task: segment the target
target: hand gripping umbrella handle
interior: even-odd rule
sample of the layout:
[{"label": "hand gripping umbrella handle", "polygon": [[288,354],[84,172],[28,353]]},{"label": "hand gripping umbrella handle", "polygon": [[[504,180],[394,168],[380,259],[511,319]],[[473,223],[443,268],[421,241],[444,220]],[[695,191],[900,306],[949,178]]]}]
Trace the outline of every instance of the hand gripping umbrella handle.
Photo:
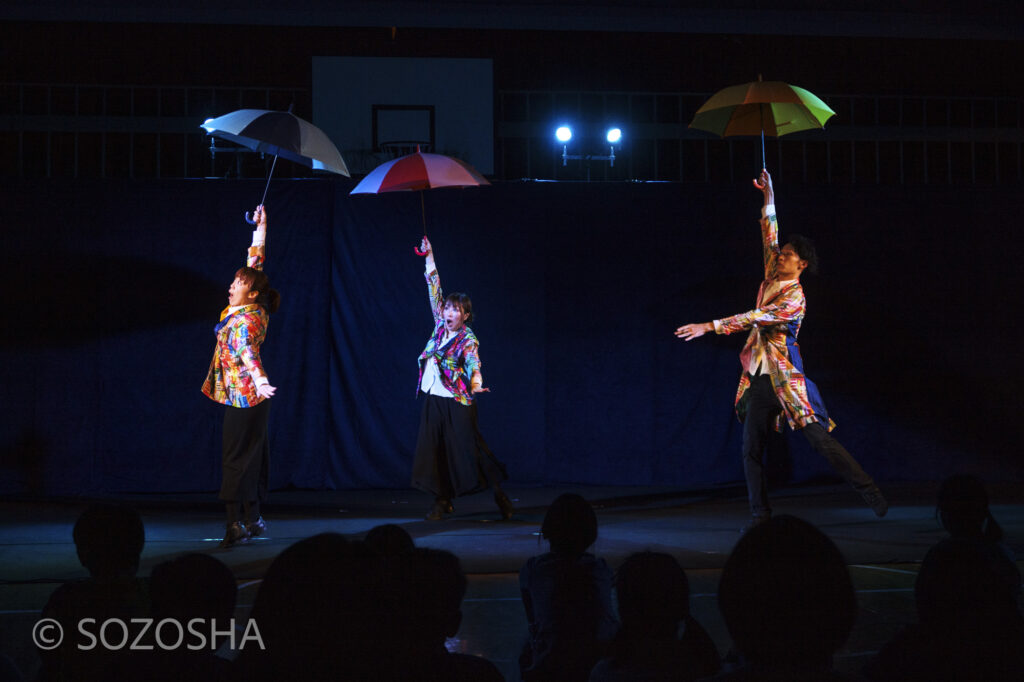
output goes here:
[{"label": "hand gripping umbrella handle", "polygon": [[246,222],[251,225],[256,225],[257,221],[252,218],[252,212],[246,211],[244,215]]},{"label": "hand gripping umbrella handle", "polygon": [[417,246],[418,247],[414,247],[414,251],[417,256],[424,256],[428,255],[429,251],[421,251],[421,249]]}]

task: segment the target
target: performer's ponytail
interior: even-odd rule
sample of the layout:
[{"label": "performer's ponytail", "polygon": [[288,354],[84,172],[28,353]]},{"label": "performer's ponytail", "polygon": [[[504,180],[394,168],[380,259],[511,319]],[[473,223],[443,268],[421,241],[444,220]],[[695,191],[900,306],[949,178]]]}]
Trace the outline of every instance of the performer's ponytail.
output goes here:
[{"label": "performer's ponytail", "polygon": [[261,291],[256,301],[260,305],[264,307],[268,313],[274,313],[279,309],[280,303],[280,295],[278,291],[272,288],[269,288],[265,291]]}]

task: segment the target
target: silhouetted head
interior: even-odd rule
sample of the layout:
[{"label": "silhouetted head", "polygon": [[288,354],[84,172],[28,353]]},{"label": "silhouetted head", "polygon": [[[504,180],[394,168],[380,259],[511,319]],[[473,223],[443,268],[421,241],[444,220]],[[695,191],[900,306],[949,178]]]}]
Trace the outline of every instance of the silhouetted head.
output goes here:
[{"label": "silhouetted head", "polygon": [[541,530],[542,537],[550,542],[552,551],[570,554],[581,554],[597,540],[597,519],[592,507],[584,498],[576,494],[566,493],[556,498],[549,507],[543,520]]},{"label": "silhouetted head", "polygon": [[322,533],[297,542],[280,553],[267,570],[251,611],[266,648],[246,647],[236,662],[246,679],[273,680],[288,678],[300,671],[302,680],[360,679],[353,670],[365,662],[367,650],[388,635],[381,618],[382,596],[386,594],[385,559],[359,542],[350,542],[337,533]]},{"label": "silhouetted head", "polygon": [[396,585],[394,589],[406,589],[408,638],[443,647],[445,639],[457,633],[462,620],[461,604],[467,588],[467,582],[458,558],[450,552],[428,548],[417,548],[409,555],[397,558],[398,561],[408,561],[408,566],[411,570],[406,575],[402,586]]},{"label": "silhouetted head", "polygon": [[1021,576],[1016,566],[997,545],[976,539],[954,537],[939,543],[929,551],[922,563],[915,584],[915,599],[920,623],[948,633],[975,633],[1001,629],[1010,624],[1020,626],[1021,615],[1017,608],[1017,601],[1021,588]]},{"label": "silhouetted head", "polygon": [[145,541],[144,525],[138,512],[129,505],[104,503],[90,506],[79,517],[73,529],[73,537],[79,559],[93,577],[135,576],[139,566],[140,557]]},{"label": "silhouetted head", "polygon": [[415,547],[413,539],[405,529],[396,524],[384,524],[372,528],[366,535],[364,539],[365,545],[385,556],[393,556],[412,552]]},{"label": "silhouetted head", "polygon": [[995,541],[1002,540],[1002,530],[992,517],[989,508],[989,498],[984,483],[977,477],[967,474],[959,474],[946,478],[941,485],[937,497],[937,512],[944,528],[954,537],[983,537]]},{"label": "silhouetted head", "polygon": [[748,660],[771,667],[788,667],[794,663],[794,652],[799,652],[802,662],[830,668],[832,654],[847,640],[857,613],[856,595],[844,560],[836,545],[810,523],[789,515],[781,515],[755,527],[742,537],[730,555],[722,571],[719,588],[719,606],[735,645]]},{"label": "silhouetted head", "polygon": [[686,574],[675,558],[667,554],[651,552],[640,552],[629,556],[616,573],[615,585],[620,619],[624,630],[628,630],[635,636],[639,634],[662,635],[674,635],[680,622],[689,615],[689,586]]},{"label": "silhouetted head", "polygon": [[233,573],[223,562],[207,554],[193,553],[157,565],[151,573],[150,590],[153,617],[158,620],[165,618],[172,618],[184,623],[194,618],[200,618],[208,623],[216,619],[221,630],[234,613],[237,589]]},{"label": "silhouetted head", "polygon": [[361,607],[373,597],[367,594],[373,574],[379,573],[379,567],[370,566],[360,543],[358,548],[337,533],[321,533],[293,544],[278,555],[265,574],[253,607],[253,617],[258,620],[269,649],[271,640],[275,640],[275,646],[285,647],[302,643],[326,646],[351,623],[366,619]]}]

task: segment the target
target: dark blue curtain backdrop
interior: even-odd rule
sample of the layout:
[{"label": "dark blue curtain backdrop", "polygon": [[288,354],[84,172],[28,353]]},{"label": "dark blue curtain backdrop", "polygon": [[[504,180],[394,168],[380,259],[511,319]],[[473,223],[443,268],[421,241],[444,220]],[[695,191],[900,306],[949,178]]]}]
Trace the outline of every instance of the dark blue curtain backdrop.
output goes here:
[{"label": "dark blue curtain backdrop", "polygon": [[[678,326],[752,308],[762,271],[757,216],[761,197],[747,182],[732,186],[537,182],[424,192],[425,215],[445,291],[465,290],[473,299],[488,394],[479,399],[482,432],[510,470],[512,486],[562,483],[709,486],[738,483],[740,426],[731,412],[743,335],[680,342],[671,333]],[[261,181],[67,181],[8,183],[0,203],[2,322],[0,330],[0,493],[45,495],[209,491],[219,487],[222,409],[199,392],[213,349],[212,329],[252,234],[241,216],[261,195]],[[809,310],[800,339],[808,373],[818,384],[839,426],[835,436],[880,480],[931,480],[962,469],[1001,479],[1024,477],[1019,389],[1021,363],[1014,342],[1022,332],[1013,297],[1022,289],[1022,193],[1001,188],[797,186],[777,177],[781,232],[800,231],[818,240],[823,272],[804,278]],[[269,195],[268,273],[284,302],[272,319],[262,356],[277,393],[271,408],[272,488],[406,488],[421,403],[416,400],[416,358],[433,326],[420,259],[411,252],[422,232],[419,193],[349,196],[350,180],[274,180]],[[792,433],[776,464],[777,474],[800,482],[832,474]]]}]

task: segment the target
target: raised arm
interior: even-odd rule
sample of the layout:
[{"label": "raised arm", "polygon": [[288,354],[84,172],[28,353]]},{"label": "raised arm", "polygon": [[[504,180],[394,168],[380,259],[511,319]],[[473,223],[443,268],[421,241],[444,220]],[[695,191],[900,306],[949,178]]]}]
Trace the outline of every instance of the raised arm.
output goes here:
[{"label": "raised arm", "polygon": [[428,292],[435,324],[438,322],[442,315],[444,301],[440,281],[435,262],[431,243],[425,235],[421,242],[419,253],[425,255],[425,276],[428,287]]},{"label": "raised arm", "polygon": [[777,220],[775,210],[773,185],[770,174],[763,168],[760,177],[753,180],[754,186],[763,193],[764,199],[761,218],[761,225],[765,279],[775,279],[779,249]]},{"label": "raised arm", "polygon": [[[239,356],[251,375],[258,394],[264,398],[272,398],[277,388],[270,385],[260,359],[258,345],[250,344],[248,337],[253,330],[246,324],[240,332],[245,337],[241,340]],[[248,250],[247,266],[257,270],[262,270],[265,262],[265,247],[267,228],[267,215],[265,207],[261,203],[253,212],[256,228],[253,232],[253,238],[252,243]]]},{"label": "raised arm", "polygon": [[256,228],[253,232],[253,238],[252,243],[248,250],[247,261],[247,266],[257,270],[262,270],[265,260],[265,246],[267,226],[267,215],[264,205],[258,205],[253,214],[255,221]]},{"label": "raised arm", "polygon": [[[774,204],[774,194],[771,175],[763,168],[760,177],[753,179],[754,187],[762,192],[764,199],[761,222],[764,253],[765,277],[769,279],[773,278],[777,264],[778,236]],[[702,323],[691,323],[678,327],[675,332],[676,337],[689,341],[711,332],[722,333],[730,333],[737,330],[733,325],[723,326],[713,321]],[[774,316],[770,314],[764,318],[754,314],[762,311],[752,311],[743,315],[751,316],[744,322],[749,321],[748,328],[759,319],[766,320]],[[741,316],[734,316],[738,320]]]}]

